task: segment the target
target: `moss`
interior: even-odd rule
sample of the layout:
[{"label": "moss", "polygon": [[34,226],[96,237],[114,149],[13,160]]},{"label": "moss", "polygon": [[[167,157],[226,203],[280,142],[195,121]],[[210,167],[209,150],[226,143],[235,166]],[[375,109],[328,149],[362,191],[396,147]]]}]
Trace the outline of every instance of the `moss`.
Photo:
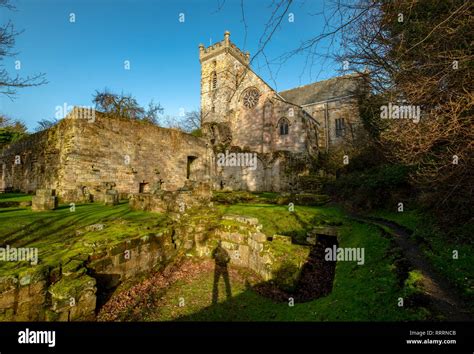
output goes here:
[{"label": "moss", "polygon": [[253,194],[249,192],[241,191],[227,191],[225,192],[213,192],[211,200],[214,202],[222,204],[232,204],[244,202],[249,202],[256,201],[257,197]]},{"label": "moss", "polygon": [[424,278],[422,273],[418,270],[413,270],[408,273],[408,277],[405,283],[406,288],[413,291],[416,291],[420,289],[422,284],[423,278]]},{"label": "moss", "polygon": [[338,225],[342,224],[341,211],[335,207],[320,207],[296,206],[293,212],[290,212],[287,206],[274,205],[268,204],[237,204],[233,205],[221,205],[217,207],[224,215],[228,215],[232,214],[250,217],[256,217],[263,226],[262,232],[269,236],[276,234],[291,236],[294,242],[305,243],[306,235],[315,225],[322,224],[333,224]]},{"label": "moss", "polygon": [[56,312],[50,310],[46,310],[45,313],[45,320],[49,322],[54,322],[59,321],[60,314]]},{"label": "moss", "polygon": [[295,288],[297,284],[301,271],[301,267],[299,267],[292,262],[288,261],[283,262],[285,263],[278,263],[276,267],[272,270],[272,282],[276,284],[280,288],[285,291],[292,292]]},{"label": "moss", "polygon": [[[151,233],[165,233],[169,228],[169,220],[165,215],[153,213],[131,211],[126,202],[113,207],[108,207],[98,204],[82,204],[76,205],[76,212],[69,212],[69,205],[62,205],[56,210],[39,213],[35,213],[28,209],[7,209],[0,213],[0,243],[9,245],[13,247],[38,247],[39,266],[46,266],[52,269],[60,267],[66,264],[72,259],[79,261],[86,261],[90,255],[97,254],[126,240],[137,239]],[[0,272],[4,275],[17,275],[32,268],[30,262],[0,262]],[[85,226],[102,223],[107,225],[103,230],[88,231]]]},{"label": "moss", "polygon": [[29,279],[28,284],[33,283],[47,279],[49,275],[49,267],[45,265],[36,265],[38,266],[33,266],[21,268],[21,270],[17,273],[21,283],[22,278],[27,278]]},{"label": "moss", "polygon": [[326,195],[315,194],[305,193],[301,193],[299,194],[293,194],[289,196],[281,196],[276,199],[276,204],[282,205],[292,203],[296,205],[313,206],[319,206],[327,204],[331,198]]},{"label": "moss", "polygon": [[73,278],[63,277],[61,280],[50,286],[49,291],[53,297],[57,299],[68,299],[73,298],[77,300],[82,291],[93,288],[96,283],[95,279],[86,275],[77,278]]},{"label": "moss", "polygon": [[310,252],[310,248],[306,246],[298,245],[285,242],[279,239],[274,239],[270,242],[266,242],[264,251],[268,251],[271,255],[273,259],[272,271],[275,283],[284,290],[288,291],[292,291],[298,280],[303,266],[308,257]]}]

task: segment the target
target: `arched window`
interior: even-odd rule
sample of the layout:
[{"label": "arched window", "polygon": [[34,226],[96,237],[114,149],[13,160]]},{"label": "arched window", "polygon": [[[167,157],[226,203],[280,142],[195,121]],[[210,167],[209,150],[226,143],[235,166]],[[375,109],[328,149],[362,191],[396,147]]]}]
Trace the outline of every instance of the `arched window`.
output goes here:
[{"label": "arched window", "polygon": [[211,75],[211,89],[214,90],[217,88],[217,75],[215,71],[213,71]]},{"label": "arched window", "polygon": [[289,123],[287,119],[283,118],[282,118],[279,123],[279,134],[282,135],[288,135],[289,131]]}]

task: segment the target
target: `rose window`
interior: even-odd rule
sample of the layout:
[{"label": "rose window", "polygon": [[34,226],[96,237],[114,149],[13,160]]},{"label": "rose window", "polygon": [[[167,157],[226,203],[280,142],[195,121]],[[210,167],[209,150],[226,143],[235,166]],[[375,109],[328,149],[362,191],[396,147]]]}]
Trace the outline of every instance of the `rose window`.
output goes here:
[{"label": "rose window", "polygon": [[259,94],[258,90],[254,89],[250,89],[246,91],[243,96],[243,104],[245,107],[250,109],[251,108],[255,107],[258,102],[260,94]]}]

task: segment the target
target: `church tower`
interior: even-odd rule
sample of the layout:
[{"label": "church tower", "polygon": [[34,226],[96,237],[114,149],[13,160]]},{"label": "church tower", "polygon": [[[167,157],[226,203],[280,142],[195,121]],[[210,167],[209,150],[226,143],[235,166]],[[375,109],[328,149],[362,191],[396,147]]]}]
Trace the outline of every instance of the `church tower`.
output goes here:
[{"label": "church tower", "polygon": [[237,48],[230,40],[230,31],[225,31],[223,40],[206,48],[201,43],[199,46],[199,58],[201,65],[201,124],[210,123],[229,123],[230,102],[238,87],[239,81],[239,77],[249,65],[250,57],[250,53],[244,53]]}]

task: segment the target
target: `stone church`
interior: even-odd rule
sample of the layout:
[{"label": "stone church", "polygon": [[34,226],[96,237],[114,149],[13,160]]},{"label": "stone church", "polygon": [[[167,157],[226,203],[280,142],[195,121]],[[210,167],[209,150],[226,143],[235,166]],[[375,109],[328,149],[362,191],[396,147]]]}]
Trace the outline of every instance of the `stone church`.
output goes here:
[{"label": "stone church", "polygon": [[199,45],[199,58],[201,65],[201,138],[180,131],[159,127],[142,122],[106,117],[99,112],[93,112],[93,119],[86,118],[90,112],[77,107],[54,127],[31,135],[4,148],[0,155],[0,191],[34,192],[38,189],[54,189],[61,201],[102,200],[108,189],[113,188],[124,196],[129,194],[184,190],[197,183],[204,182],[216,190],[285,191],[297,189],[302,190],[302,181],[313,172],[311,167],[321,153],[354,141],[360,124],[357,107],[356,94],[361,82],[355,74],[339,77],[284,91],[278,93],[250,68],[250,54],[242,52],[230,39],[230,32],[225,32],[223,40],[208,47]]}]

